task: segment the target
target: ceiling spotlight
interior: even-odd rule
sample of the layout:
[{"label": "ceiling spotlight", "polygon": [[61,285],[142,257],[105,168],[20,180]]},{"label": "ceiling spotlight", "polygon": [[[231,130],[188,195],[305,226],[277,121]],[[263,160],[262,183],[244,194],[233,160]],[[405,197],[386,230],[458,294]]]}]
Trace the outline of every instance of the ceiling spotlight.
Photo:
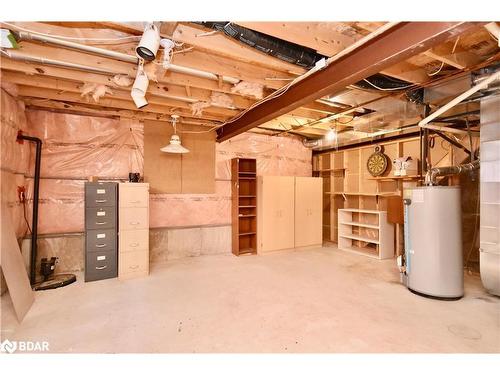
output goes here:
[{"label": "ceiling spotlight", "polygon": [[145,97],[146,92],[149,84],[149,80],[143,68],[143,64],[144,60],[141,59],[139,63],[137,74],[131,91],[131,95],[136,106],[140,109],[147,105],[148,103]]},{"label": "ceiling spotlight", "polygon": [[179,117],[178,115],[171,115],[173,128],[174,128],[174,133],[171,137],[170,142],[169,144],[161,148],[160,151],[168,153],[175,153],[177,154],[182,153],[187,153],[190,151],[189,150],[181,145],[181,141],[179,136],[176,133],[176,124]]},{"label": "ceiling spotlight", "polygon": [[145,28],[144,32],[140,41],[136,49],[136,54],[141,58],[147,61],[151,61],[155,59],[160,43],[160,32],[158,27],[153,23],[148,23]]},{"label": "ceiling spotlight", "polygon": [[336,130],[332,129],[331,129],[326,133],[325,138],[326,140],[330,142],[335,141],[337,138],[337,134]]}]

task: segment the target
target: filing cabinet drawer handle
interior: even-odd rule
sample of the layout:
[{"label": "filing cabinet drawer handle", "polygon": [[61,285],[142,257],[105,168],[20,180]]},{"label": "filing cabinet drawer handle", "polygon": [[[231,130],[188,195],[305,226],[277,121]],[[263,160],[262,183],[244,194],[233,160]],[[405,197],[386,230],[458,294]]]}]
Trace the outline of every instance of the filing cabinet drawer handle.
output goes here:
[{"label": "filing cabinet drawer handle", "polygon": [[105,265],[103,266],[99,266],[101,267],[97,266],[94,268],[97,270],[102,270],[107,268],[107,266]]},{"label": "filing cabinet drawer handle", "polygon": [[133,222],[129,222],[131,226],[132,225],[138,225],[141,223],[139,221],[135,221]]},{"label": "filing cabinet drawer handle", "polygon": [[135,242],[136,243],[132,243],[131,242],[130,247],[138,247],[139,245],[139,243]]},{"label": "filing cabinet drawer handle", "polygon": [[134,270],[139,268],[139,265],[135,265],[133,266],[129,266],[130,269],[134,269]]},{"label": "filing cabinet drawer handle", "polygon": [[97,249],[98,248],[102,248],[108,246],[105,244],[96,244]]},{"label": "filing cabinet drawer handle", "polygon": [[107,202],[107,199],[96,199],[95,202],[98,203],[103,203]]},{"label": "filing cabinet drawer handle", "polygon": [[103,225],[107,224],[107,222],[96,222],[96,225]]},{"label": "filing cabinet drawer handle", "polygon": [[133,200],[135,201],[131,201],[128,203],[133,203],[134,204],[142,202],[139,200]]}]

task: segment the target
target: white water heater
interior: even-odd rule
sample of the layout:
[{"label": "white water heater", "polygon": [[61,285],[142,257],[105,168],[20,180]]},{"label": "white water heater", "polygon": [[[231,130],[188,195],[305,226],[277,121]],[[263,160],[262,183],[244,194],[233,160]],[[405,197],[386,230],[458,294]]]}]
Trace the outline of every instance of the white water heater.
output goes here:
[{"label": "white water heater", "polygon": [[444,299],[458,299],[464,295],[461,209],[460,186],[423,186],[413,188],[405,193],[405,272],[403,276],[403,281],[410,290],[421,295]]}]

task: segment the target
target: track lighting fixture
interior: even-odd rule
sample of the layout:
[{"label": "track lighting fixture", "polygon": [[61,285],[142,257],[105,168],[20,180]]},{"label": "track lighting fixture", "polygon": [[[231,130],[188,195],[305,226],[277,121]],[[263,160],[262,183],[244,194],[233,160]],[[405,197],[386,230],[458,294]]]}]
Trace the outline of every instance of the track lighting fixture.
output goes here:
[{"label": "track lighting fixture", "polygon": [[143,66],[144,60],[140,59],[137,72],[136,78],[131,91],[131,95],[136,106],[140,109],[147,105],[148,103],[145,97],[146,92],[149,84],[149,80],[144,70]]},{"label": "track lighting fixture", "polygon": [[160,31],[158,26],[151,22],[146,25],[144,32],[138,46],[137,45],[136,52],[137,56],[147,61],[151,61],[155,59],[158,50],[160,45]]}]

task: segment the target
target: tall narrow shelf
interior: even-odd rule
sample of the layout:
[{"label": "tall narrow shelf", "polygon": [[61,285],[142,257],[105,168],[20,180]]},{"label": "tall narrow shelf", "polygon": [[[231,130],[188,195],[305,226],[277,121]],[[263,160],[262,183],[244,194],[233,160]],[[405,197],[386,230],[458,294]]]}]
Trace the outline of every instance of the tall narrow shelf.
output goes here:
[{"label": "tall narrow shelf", "polygon": [[387,212],[383,211],[363,209],[338,209],[338,249],[367,256],[378,259],[387,259],[394,257],[394,225],[387,222]]},{"label": "tall narrow shelf", "polygon": [[257,190],[256,159],[235,158],[231,160],[232,180],[232,251],[234,255],[251,254],[256,254],[257,250]]}]

